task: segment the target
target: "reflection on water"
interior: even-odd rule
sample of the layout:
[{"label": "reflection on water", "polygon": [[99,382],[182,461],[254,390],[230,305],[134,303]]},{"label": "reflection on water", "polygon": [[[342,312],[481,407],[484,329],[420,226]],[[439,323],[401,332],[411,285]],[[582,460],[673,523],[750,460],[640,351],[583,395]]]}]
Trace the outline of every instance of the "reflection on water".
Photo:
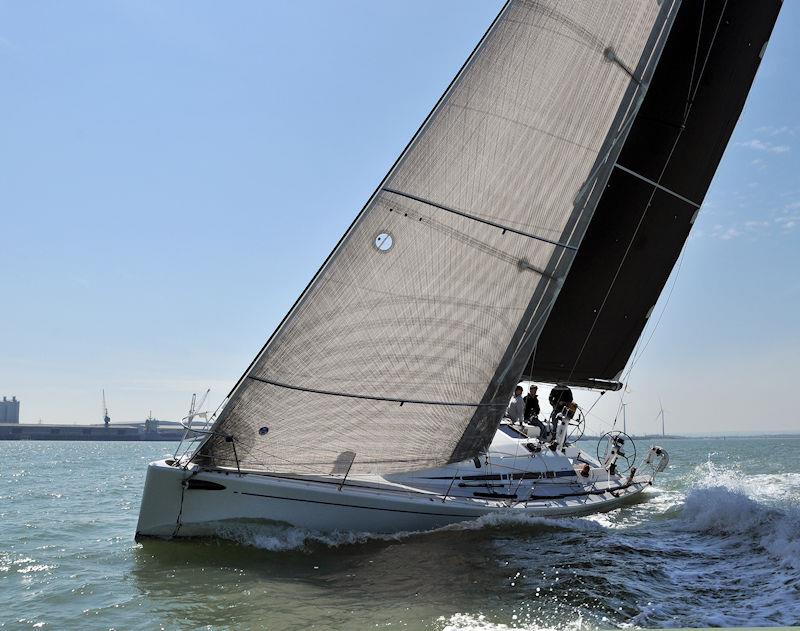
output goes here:
[{"label": "reflection on water", "polygon": [[388,536],[342,533],[323,535],[295,529],[254,524],[225,530],[235,542],[213,540],[132,542],[146,462],[167,452],[163,445],[95,443],[8,443],[1,446],[3,459],[14,466],[0,470],[0,625],[87,628],[209,628],[330,629],[394,626],[412,629],[592,628],[625,625],[652,626],[761,625],[800,623],[800,480],[795,453],[800,441],[690,440],[669,443],[673,464],[647,502],[593,518],[558,520],[488,518],[426,534]]},{"label": "reflection on water", "polygon": [[[206,600],[204,609],[181,612],[191,624],[245,625],[270,622],[287,626],[313,624],[315,628],[343,628],[362,616],[372,624],[404,624],[414,627],[463,610],[493,610],[499,603],[526,597],[522,591],[512,596],[524,566],[505,551],[511,542],[497,529],[497,539],[482,531],[447,532],[409,537],[400,541],[375,540],[335,546],[312,540],[296,551],[272,551],[228,543],[197,541],[179,543],[148,541],[135,551],[134,576],[137,588],[151,597],[168,603],[182,598],[187,601]],[[525,535],[535,540],[538,530],[532,527]],[[498,587],[487,591],[487,584]]]}]

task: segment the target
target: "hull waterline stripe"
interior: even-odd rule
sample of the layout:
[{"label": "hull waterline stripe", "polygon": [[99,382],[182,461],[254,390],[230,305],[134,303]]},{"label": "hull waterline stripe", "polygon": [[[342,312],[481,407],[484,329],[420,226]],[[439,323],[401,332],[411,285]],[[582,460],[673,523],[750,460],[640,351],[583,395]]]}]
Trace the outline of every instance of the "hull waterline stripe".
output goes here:
[{"label": "hull waterline stripe", "polygon": [[[474,519],[481,516],[474,514],[440,513],[399,509],[383,508],[306,499],[277,496],[241,491],[233,491],[238,494],[277,500],[300,502],[343,507],[355,509],[425,515],[437,517],[461,517],[469,519]],[[526,504],[531,501],[552,501],[572,497],[591,495],[602,495],[629,488],[638,483],[634,483],[612,489],[600,490],[592,492],[565,494],[554,496],[531,496],[526,500],[519,500],[513,505]],[[499,510],[510,509],[507,504],[495,507],[484,507],[490,510]],[[625,495],[620,496],[613,496],[615,500],[622,499]],[[628,496],[643,490],[644,486]],[[489,499],[491,495],[487,497],[482,499]],[[551,508],[547,506],[543,508]]]},{"label": "hull waterline stripe", "polygon": [[475,216],[437,203],[427,199],[393,189],[384,187],[383,191],[397,195],[465,218],[497,228],[505,232],[509,232],[523,236],[569,250],[577,251],[577,247],[522,231],[517,229],[505,226],[492,221]]},{"label": "hull waterline stripe", "polygon": [[262,497],[272,499],[319,504],[337,506],[357,509],[404,513],[449,517],[464,517],[470,519],[474,519],[481,515],[469,514],[445,513],[439,513],[399,509],[381,508],[374,507],[315,500],[275,496],[241,491],[243,492],[234,491],[234,493],[239,493],[243,495]]},{"label": "hull waterline stripe", "polygon": [[[576,471],[543,471],[541,472],[531,472],[506,474],[469,475],[459,476],[458,479],[466,481],[479,481],[483,480],[488,481],[530,479],[552,479],[562,477],[577,477]],[[452,479],[452,476],[426,476],[422,479],[431,480],[447,480]]]},{"label": "hull waterline stripe", "polygon": [[323,390],[288,384],[251,375],[247,378],[259,382],[266,384],[297,391],[334,396],[366,400],[392,402],[402,405],[406,403],[424,405],[469,407],[504,407],[507,403],[479,403],[449,402],[407,399],[374,396]]},{"label": "hull waterline stripe", "polygon": [[[561,499],[571,497],[576,497],[594,495],[604,495],[605,493],[609,493],[613,495],[615,491],[623,491],[633,486],[642,485],[642,488],[636,490],[635,492],[637,493],[642,491],[646,485],[650,485],[652,482],[632,482],[617,487],[604,489],[599,489],[590,491],[563,494],[552,496],[531,495],[529,500],[556,499]],[[618,499],[625,496],[624,495],[620,496],[613,496]]]}]

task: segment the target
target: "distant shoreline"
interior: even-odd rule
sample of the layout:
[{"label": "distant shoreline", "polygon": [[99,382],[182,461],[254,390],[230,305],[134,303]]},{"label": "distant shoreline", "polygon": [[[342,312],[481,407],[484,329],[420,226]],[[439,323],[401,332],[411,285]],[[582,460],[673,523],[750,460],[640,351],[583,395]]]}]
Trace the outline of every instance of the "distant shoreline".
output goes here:
[{"label": "distant shoreline", "polygon": [[[697,435],[671,435],[649,434],[642,435],[634,434],[629,434],[632,439],[638,440],[642,439],[681,440],[704,440],[737,439],[800,439],[800,432],[796,433],[755,434]],[[592,435],[584,435],[580,440],[599,440],[602,436]]]}]

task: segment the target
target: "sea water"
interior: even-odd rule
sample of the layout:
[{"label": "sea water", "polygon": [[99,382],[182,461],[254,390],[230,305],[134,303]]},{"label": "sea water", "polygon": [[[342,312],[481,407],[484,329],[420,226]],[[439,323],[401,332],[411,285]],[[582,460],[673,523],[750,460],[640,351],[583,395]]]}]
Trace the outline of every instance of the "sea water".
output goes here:
[{"label": "sea water", "polygon": [[167,455],[174,446],[167,443],[0,442],[0,626],[4,628],[104,629],[254,628],[278,629],[496,629],[800,625],[800,439],[730,439],[664,440],[672,461],[645,502],[596,517],[559,520],[487,518],[430,533],[381,536],[364,533],[323,534],[274,526],[229,529],[229,541],[134,542],[133,537],[147,462]]}]

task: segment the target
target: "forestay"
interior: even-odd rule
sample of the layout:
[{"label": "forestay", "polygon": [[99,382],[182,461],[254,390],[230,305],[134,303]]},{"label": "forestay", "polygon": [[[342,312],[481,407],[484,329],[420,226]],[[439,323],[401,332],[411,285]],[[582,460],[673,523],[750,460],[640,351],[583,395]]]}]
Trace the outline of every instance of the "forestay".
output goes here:
[{"label": "forestay", "polygon": [[513,386],[522,371],[572,259],[649,78],[677,3],[648,0],[587,0],[583,2],[509,1],[450,87],[313,280],[230,395],[198,456],[215,465],[281,473],[304,473],[359,472],[387,472],[437,466],[475,454],[490,441]]}]

